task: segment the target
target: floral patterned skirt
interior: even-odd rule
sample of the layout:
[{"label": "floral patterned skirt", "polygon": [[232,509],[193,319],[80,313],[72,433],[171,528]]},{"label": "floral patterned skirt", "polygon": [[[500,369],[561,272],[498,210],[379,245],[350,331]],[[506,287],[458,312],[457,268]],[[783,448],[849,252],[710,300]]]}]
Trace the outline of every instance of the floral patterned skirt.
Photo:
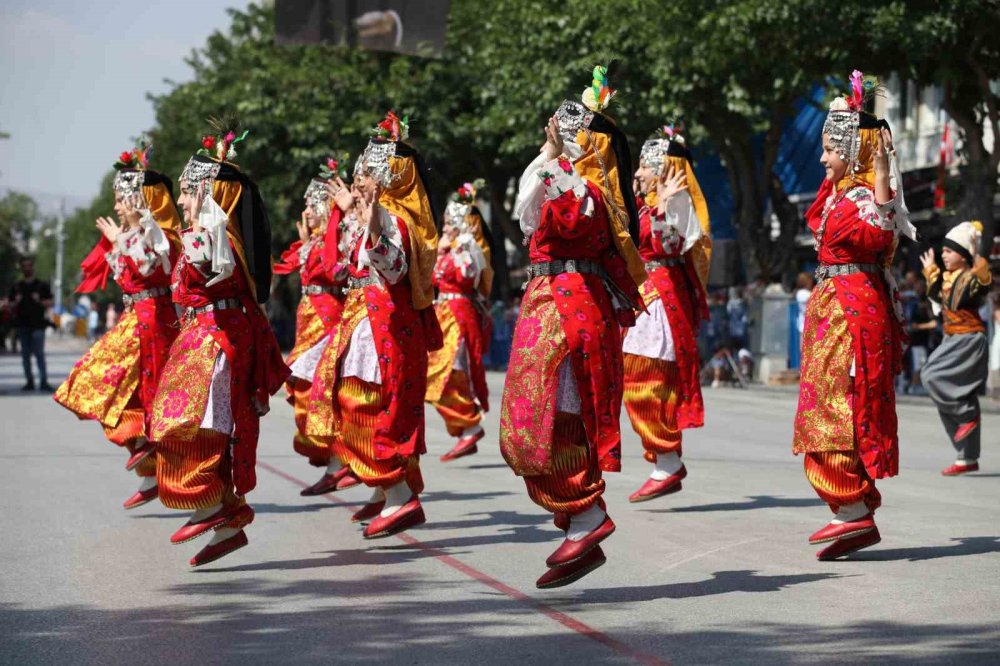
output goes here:
[{"label": "floral patterned skirt", "polygon": [[813,291],[807,306],[802,341],[802,359],[799,401],[794,426],[793,450],[796,454],[829,451],[850,451],[855,449],[853,398],[851,368],[855,358],[852,336],[833,280],[826,280]]},{"label": "floral patterned skirt", "polygon": [[75,364],[68,377],[55,393],[54,399],[82,419],[96,420],[109,429],[117,426],[124,410],[138,389],[140,374],[140,342],[137,316],[132,310],[124,314],[116,325],[94,344],[88,352]]},{"label": "floral patterned skirt", "polygon": [[550,473],[553,465],[554,436],[559,389],[560,367],[568,357],[569,351],[568,341],[562,327],[559,313],[547,283],[540,283],[530,288],[523,301],[515,329],[501,407],[500,445],[503,456],[514,472],[520,476]]},{"label": "floral patterned skirt", "polygon": [[[220,381],[218,369],[221,347],[205,326],[196,319],[188,319],[184,324],[180,334],[173,344],[161,378],[153,404],[151,417],[150,440],[161,441],[169,438],[175,440],[193,440],[200,429],[210,408],[209,400],[215,386],[216,392],[227,389],[229,380]],[[222,363],[221,367],[226,368],[228,364]]]},{"label": "floral patterned skirt", "polygon": [[451,374],[462,339],[460,325],[446,301],[433,306],[445,340],[442,348],[429,353],[428,362],[428,378],[425,398],[429,403],[440,399]]}]

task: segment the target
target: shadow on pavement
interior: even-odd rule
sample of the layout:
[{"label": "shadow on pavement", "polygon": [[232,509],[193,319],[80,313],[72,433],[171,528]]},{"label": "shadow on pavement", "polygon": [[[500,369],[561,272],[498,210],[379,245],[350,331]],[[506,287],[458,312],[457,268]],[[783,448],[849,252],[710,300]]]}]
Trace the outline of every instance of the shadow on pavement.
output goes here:
[{"label": "shadow on pavement", "polygon": [[893,561],[900,560],[919,561],[951,557],[987,554],[1000,552],[1000,536],[966,537],[952,539],[953,544],[941,546],[928,546],[908,548],[862,551],[849,556],[849,560],[860,561]]},{"label": "shadow on pavement", "polygon": [[[177,586],[169,590],[179,597],[175,603],[117,610],[80,605],[25,609],[9,604],[0,606],[0,661],[18,665],[51,664],[211,663],[220,666],[285,663],[306,664],[492,664],[533,663],[560,664],[635,663],[616,652],[535,614],[530,606],[501,595],[478,595],[474,598],[435,598],[420,594],[430,583],[440,588],[442,583],[417,577],[384,575],[355,581],[306,580],[278,583],[252,577]],[[994,623],[966,623],[958,633],[954,625],[909,623],[903,620],[858,623],[830,617],[827,625],[798,616],[781,623],[728,623],[724,608],[720,608],[716,623],[695,631],[671,632],[671,617],[649,617],[637,627],[620,627],[609,635],[618,642],[678,663],[725,664],[872,663],[994,663],[1000,628]],[[744,572],[730,572],[713,582],[691,584],[740,588],[732,583],[741,580],[773,589],[782,577],[753,577]]]},{"label": "shadow on pavement", "polygon": [[789,498],[766,495],[749,496],[746,501],[720,503],[692,506],[684,506],[672,508],[662,508],[655,510],[647,510],[651,513],[706,512],[727,511],[743,511],[772,508],[791,508],[806,507],[822,505],[822,501],[817,498]]},{"label": "shadow on pavement", "polygon": [[776,592],[791,586],[824,580],[845,577],[835,573],[818,573],[783,575],[758,575],[756,571],[748,570],[714,572],[711,578],[697,582],[587,590],[574,597],[568,597],[564,601],[571,606],[592,604],[615,603],[629,603],[651,601],[664,598],[677,599],[708,596],[738,592]]}]

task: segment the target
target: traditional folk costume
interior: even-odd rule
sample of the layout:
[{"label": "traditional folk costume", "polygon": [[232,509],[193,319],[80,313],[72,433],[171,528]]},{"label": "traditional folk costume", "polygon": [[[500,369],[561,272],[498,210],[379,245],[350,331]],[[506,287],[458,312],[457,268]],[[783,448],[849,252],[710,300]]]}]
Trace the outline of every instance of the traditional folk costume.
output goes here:
[{"label": "traditional folk costume", "polygon": [[430,353],[426,399],[444,419],[449,435],[458,438],[457,445],[440,458],[445,462],[477,452],[477,443],[485,434],[480,424],[483,413],[489,410],[489,397],[483,360],[489,341],[489,318],[487,308],[493,280],[489,231],[475,203],[476,187],[466,182],[449,205],[445,215],[446,229],[455,228],[459,235],[447,248],[439,249],[433,277],[438,293],[435,303],[435,312],[442,330],[444,343],[441,349]]},{"label": "traditional folk costume", "polygon": [[978,394],[984,386],[988,375],[988,345],[985,325],[978,312],[987,297],[992,280],[989,264],[979,254],[982,226],[977,222],[963,222],[947,233],[943,245],[961,256],[966,263],[961,269],[942,272],[935,263],[924,269],[933,308],[943,315],[945,337],[921,370],[922,381],[938,409],[943,425],[957,453],[957,462],[941,471],[944,476],[953,476],[979,470],[980,448],[980,408]]},{"label": "traditional folk costume", "polygon": [[156,388],[170,346],[177,334],[177,316],[170,297],[170,273],[178,252],[181,221],[173,198],[171,181],[165,175],[147,169],[150,146],[141,142],[136,149],[122,153],[117,163],[113,187],[117,197],[140,211],[141,217],[138,226],[121,229],[113,243],[104,236],[82,264],[83,280],[76,292],[86,293],[105,288],[110,274],[122,290],[125,312],[116,324],[77,362],[66,380],[55,393],[54,399],[82,419],[95,420],[101,424],[109,441],[130,451],[126,469],[135,471],[141,479],[140,487],[123,505],[130,510],[158,497],[155,452],[148,439],[150,415]]},{"label": "traditional folk costume", "polygon": [[[297,310],[295,345],[285,360],[292,373],[286,385],[294,413],[296,432],[293,439],[293,450],[307,458],[311,465],[325,468],[324,475],[314,484],[300,492],[304,496],[312,496],[352,487],[361,483],[332,451],[332,437],[312,436],[306,433],[306,422],[313,382],[320,360],[340,321],[344,303],[344,286],[347,278],[346,261],[336,261],[350,250],[346,245],[334,251],[327,251],[328,246],[335,247],[339,241],[344,242],[349,238],[340,228],[348,223],[342,210],[331,203],[325,180],[313,179],[305,192],[305,201],[315,218],[323,221],[305,242],[297,241],[282,255],[282,262],[275,265],[274,273],[283,275],[300,272],[302,297]],[[331,160],[325,167],[327,179],[336,175],[337,163]]]},{"label": "traditional folk costume", "polygon": [[312,436],[334,437],[334,451],[366,485],[375,489],[373,499],[352,518],[356,522],[372,519],[363,532],[364,538],[381,538],[423,523],[426,519],[418,497],[424,488],[418,458],[425,452],[423,400],[426,386],[428,352],[441,346],[441,333],[434,315],[431,277],[437,245],[435,218],[425,187],[422,163],[416,151],[405,143],[407,125],[393,114],[380,124],[360,159],[354,185],[373,179],[382,190],[373,210],[379,234],[373,238],[366,219],[350,250],[346,298],[340,322],[319,366],[337,370],[333,376],[317,371],[305,431]]},{"label": "traditional folk costume", "polygon": [[256,185],[231,162],[235,155],[232,145],[243,138],[230,131],[221,137],[204,137],[204,148],[191,158],[180,177],[181,193],[196,205],[201,191],[205,196],[197,213],[199,229],[189,228],[182,233],[183,252],[173,272],[173,300],[183,311],[182,329],[169,351],[153,404],[150,438],[156,442],[158,480],[162,504],[170,508],[194,511],[190,520],[170,538],[173,544],[186,542],[215,529],[214,539],[191,560],[192,567],[211,562],[247,544],[244,528],[255,516],[244,496],[256,486],[255,465],[260,416],[267,412],[269,400],[289,375],[264,312],[258,304],[266,301],[271,288],[270,231],[267,214]]},{"label": "traditional folk costume", "polygon": [[852,77],[853,97],[834,100],[823,130],[848,164],[847,174],[837,183],[825,180],[805,218],[815,237],[820,265],[816,273],[818,285],[811,295],[805,314],[800,392],[794,428],[793,452],[805,454],[805,475],[815,490],[837,515],[833,521],[810,537],[810,543],[834,542],[816,555],[821,559],[833,559],[874,544],[881,540],[872,515],[882,502],[874,480],[898,474],[898,446],[894,378],[900,371],[904,337],[895,286],[889,267],[900,234],[915,238],[902,195],[902,182],[895,157],[890,159],[891,180],[896,181],[894,199],[879,203],[875,196],[874,155],[880,130],[889,125],[862,111],[865,88],[858,71]]},{"label": "traditional folk costume", "polygon": [[655,465],[650,477],[630,498],[629,502],[640,502],[680,491],[687,471],[682,461],[682,430],[704,426],[704,409],[699,378],[700,365],[697,338],[700,322],[708,317],[704,285],[698,273],[695,257],[705,257],[709,250],[700,242],[710,231],[707,204],[694,175],[689,152],[672,126],[665,126],[660,137],[644,142],[639,162],[658,177],[669,169],[685,174],[687,187],[661,206],[655,190],[640,197],[639,251],[649,277],[640,289],[647,309],[638,316],[636,325],[627,332],[624,342],[624,403],[633,428],[642,440],[646,460]]},{"label": "traditional folk costume", "polygon": [[524,478],[530,499],[555,515],[555,523],[568,537],[546,562],[550,570],[535,583],[540,588],[567,585],[606,562],[599,543],[614,531],[615,525],[605,512],[603,471],[620,471],[620,415],[623,387],[621,328],[633,325],[641,300],[638,287],[647,277],[628,229],[637,227],[638,219],[631,183],[630,159],[626,137],[603,111],[614,92],[607,86],[607,68],[597,67],[594,73],[594,86],[584,91],[584,104],[566,100],[554,115],[564,142],[563,155],[551,160],[544,151],[529,165],[521,178],[515,211],[530,248],[529,280],[521,305],[502,402],[500,445],[504,458],[515,473]]}]

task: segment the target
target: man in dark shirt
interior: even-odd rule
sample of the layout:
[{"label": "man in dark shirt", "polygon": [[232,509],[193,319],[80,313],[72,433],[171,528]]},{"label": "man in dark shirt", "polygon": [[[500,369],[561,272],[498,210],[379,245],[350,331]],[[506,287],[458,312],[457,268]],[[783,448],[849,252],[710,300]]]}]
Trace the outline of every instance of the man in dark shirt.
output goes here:
[{"label": "man in dark shirt", "polygon": [[13,309],[13,323],[20,343],[24,373],[27,381],[21,390],[26,391],[36,390],[31,365],[31,355],[35,356],[40,380],[39,389],[45,391],[53,391],[48,382],[44,352],[46,321],[46,310],[53,304],[53,297],[49,284],[36,278],[32,259],[25,258],[21,260],[21,267],[24,278],[12,287],[9,298]]}]

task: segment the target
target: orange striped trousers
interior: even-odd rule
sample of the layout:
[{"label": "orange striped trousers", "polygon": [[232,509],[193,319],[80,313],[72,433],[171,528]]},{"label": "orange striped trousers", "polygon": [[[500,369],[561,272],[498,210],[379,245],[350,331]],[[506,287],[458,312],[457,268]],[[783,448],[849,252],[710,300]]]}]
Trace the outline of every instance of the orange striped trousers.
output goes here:
[{"label": "orange striped trousers", "polygon": [[677,423],[678,391],[679,376],[677,363],[630,354],[624,354],[624,388],[623,401],[633,429],[640,437],[645,451],[643,456],[647,461],[655,463],[657,454],[675,452],[682,455],[682,435]]},{"label": "orange striped trousers", "polygon": [[[145,425],[145,411],[140,407],[131,406],[124,409],[118,423],[113,427],[104,426],[104,432],[107,439],[115,444],[126,448],[130,454],[134,454],[136,449],[135,445],[138,438],[145,437],[146,430]],[[156,462],[154,453],[143,460],[139,465],[134,468],[139,477],[152,477],[156,475]]]},{"label": "orange striped trousers", "polygon": [[836,513],[839,507],[863,501],[873,513],[881,505],[881,496],[874,482],[868,474],[856,451],[832,451],[809,453],[805,454],[804,465],[806,477],[820,498]]},{"label": "orange striped trousers", "polygon": [[293,447],[295,452],[309,459],[310,464],[319,467],[324,467],[329,464],[332,453],[332,438],[306,435],[305,428],[308,413],[307,408],[309,403],[312,384],[300,379],[293,379],[290,387],[296,430],[293,440]]},{"label": "orange striped trousers", "polygon": [[588,444],[583,423],[578,415],[558,412],[555,420],[552,457],[553,469],[549,474],[523,477],[530,497],[535,503],[551,512],[572,515],[581,513],[600,501],[605,485],[595,452]]},{"label": "orange striped trousers", "polygon": [[168,508],[190,510],[205,509],[221,503],[227,507],[238,508],[233,519],[222,526],[240,528],[252,522],[253,512],[244,499],[236,495],[231,478],[231,464],[229,456],[230,436],[210,429],[199,429],[193,440],[176,440],[168,439],[157,443],[157,477],[160,501]]},{"label": "orange striped trousers", "polygon": [[431,403],[442,417],[445,422],[448,433],[454,437],[460,437],[467,428],[472,428],[481,422],[482,414],[474,399],[468,375],[463,371],[452,370],[439,400]]},{"label": "orange striped trousers", "polygon": [[382,392],[382,386],[353,377],[337,379],[336,398],[334,413],[340,435],[334,442],[333,451],[367,486],[386,488],[405,480],[414,494],[420,494],[424,487],[418,456],[398,456],[384,460],[377,459],[374,454],[374,434],[376,422],[384,408],[386,399]]}]

